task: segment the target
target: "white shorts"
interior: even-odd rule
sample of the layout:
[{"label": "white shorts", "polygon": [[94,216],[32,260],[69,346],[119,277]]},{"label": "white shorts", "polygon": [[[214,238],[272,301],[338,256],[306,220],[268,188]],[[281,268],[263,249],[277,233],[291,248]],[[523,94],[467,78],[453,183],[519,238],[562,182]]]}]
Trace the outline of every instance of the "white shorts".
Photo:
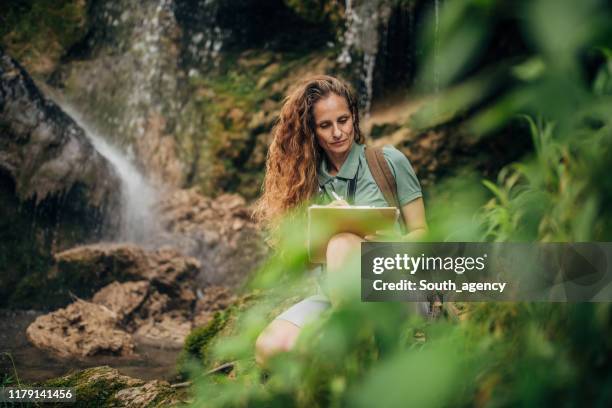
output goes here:
[{"label": "white shorts", "polygon": [[[288,321],[301,328],[306,324],[316,319],[320,314],[331,306],[329,299],[324,295],[320,293],[306,298],[290,307],[275,318]],[[421,301],[419,302],[409,302],[406,304],[408,312],[412,311],[424,318],[430,318],[429,302],[425,301]]]},{"label": "white shorts", "polygon": [[290,307],[275,318],[288,321],[301,328],[306,324],[316,319],[320,314],[331,306],[329,299],[324,294],[317,294],[306,298]]}]

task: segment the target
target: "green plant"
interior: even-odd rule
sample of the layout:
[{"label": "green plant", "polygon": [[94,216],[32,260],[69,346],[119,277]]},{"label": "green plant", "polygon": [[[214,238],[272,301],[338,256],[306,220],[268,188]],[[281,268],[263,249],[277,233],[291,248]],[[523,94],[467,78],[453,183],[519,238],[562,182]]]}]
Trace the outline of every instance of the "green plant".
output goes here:
[{"label": "green plant", "polygon": [[[610,304],[462,303],[459,323],[427,322],[400,303],[363,303],[355,298],[325,312],[319,320],[304,329],[294,350],[272,359],[266,384],[259,382],[261,371],[255,364],[246,366],[230,381],[220,382],[204,377],[196,386],[197,404],[213,406],[460,406],[610,405],[612,384],[612,308]],[[609,9],[596,14],[596,2],[577,3],[545,0],[512,2],[464,0],[441,7],[437,41],[444,43],[446,38],[457,37],[437,50],[436,60],[441,65],[457,62],[451,58],[465,51],[457,65],[441,73],[439,87],[453,85],[478,65],[474,56],[488,29],[505,13],[526,16],[519,21],[530,45],[528,57],[512,64],[513,79],[483,99],[478,97],[491,82],[474,80],[454,94],[447,112],[462,112],[462,98],[467,98],[471,113],[463,119],[476,139],[485,138],[511,120],[526,121],[533,151],[504,168],[494,180],[483,180],[471,169],[434,187],[429,198],[430,241],[610,241],[612,212],[607,204],[612,197],[612,182],[608,175],[612,140],[612,105],[608,88],[609,54],[589,83],[582,69],[580,56],[593,51],[606,31],[601,25],[601,15],[609,15]],[[280,253],[267,263],[250,284],[267,289],[283,282],[298,282],[306,258],[299,238],[304,228],[295,222],[282,232]],[[252,355],[254,339],[266,320],[245,318],[237,334],[229,340],[231,346],[211,349],[219,358]],[[424,126],[439,126],[439,119],[427,120],[427,109],[421,112]],[[468,27],[477,20],[486,22],[476,29]],[[445,120],[458,118],[454,113],[447,115]],[[440,112],[429,106],[430,113]]]},{"label": "green plant", "polygon": [[13,374],[4,373],[1,381],[0,382],[0,386],[3,387],[9,386],[13,384],[18,384],[16,385],[21,386],[21,384],[15,364],[11,353],[7,352],[2,352],[0,355],[3,355],[10,360],[13,370]]}]

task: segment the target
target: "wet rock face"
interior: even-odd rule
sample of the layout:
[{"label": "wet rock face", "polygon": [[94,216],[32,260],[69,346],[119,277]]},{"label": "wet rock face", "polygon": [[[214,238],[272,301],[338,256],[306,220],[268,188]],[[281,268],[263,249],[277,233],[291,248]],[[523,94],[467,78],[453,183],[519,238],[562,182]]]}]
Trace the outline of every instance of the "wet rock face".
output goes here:
[{"label": "wet rock face", "polygon": [[3,17],[2,26],[0,26],[0,46],[4,47],[6,51],[21,63],[31,74],[43,76],[50,74],[55,68],[64,54],[87,33],[87,10],[90,2],[79,0],[64,0],[60,3],[56,2],[32,1],[4,1],[0,3],[0,13]]},{"label": "wet rock face", "polygon": [[197,300],[195,308],[194,327],[199,327],[208,324],[213,318],[215,313],[226,309],[237,300],[236,296],[226,288],[222,286],[209,286],[203,293],[201,298]]},{"label": "wet rock face", "polygon": [[52,261],[51,254],[80,242],[87,242],[108,234],[113,230],[105,215],[118,207],[119,193],[119,181],[107,160],[96,152],[82,129],[55,104],[43,96],[29,76],[20,65],[0,49],[0,207],[2,215],[0,222],[0,305],[35,307],[63,302],[53,292],[57,289],[47,285],[46,272]]},{"label": "wet rock face", "polygon": [[269,0],[265,2],[254,0],[235,0],[231,2],[220,0],[174,0],[174,12],[183,32],[183,58],[185,63],[199,66],[218,56],[220,50],[258,48],[281,50],[290,50],[323,47],[327,41],[333,41],[335,32],[333,23],[339,21],[339,7],[337,2],[328,2],[332,4],[314,4],[297,1]]},{"label": "wet rock face", "polygon": [[118,185],[118,181],[110,165],[101,155],[97,153],[81,128],[55,104],[43,96],[25,71],[13,60],[0,49],[0,127],[2,134],[2,142],[0,146],[0,169],[14,180],[17,195],[21,200],[34,199],[39,203],[50,196],[66,194],[75,187],[81,187],[86,201],[82,204],[96,207],[102,207],[109,204]]},{"label": "wet rock face", "polygon": [[74,106],[85,121],[107,136],[110,142],[118,146],[131,146],[136,154],[136,162],[153,180],[174,186],[182,185],[183,178],[182,162],[178,159],[176,141],[173,135],[177,133],[176,124],[186,97],[180,83],[186,80],[186,75],[179,65],[179,44],[181,29],[177,23],[173,11],[173,0],[102,0],[91,3],[88,13],[88,35],[65,56],[64,61],[52,75],[49,81],[51,85],[60,89],[67,102]]}]

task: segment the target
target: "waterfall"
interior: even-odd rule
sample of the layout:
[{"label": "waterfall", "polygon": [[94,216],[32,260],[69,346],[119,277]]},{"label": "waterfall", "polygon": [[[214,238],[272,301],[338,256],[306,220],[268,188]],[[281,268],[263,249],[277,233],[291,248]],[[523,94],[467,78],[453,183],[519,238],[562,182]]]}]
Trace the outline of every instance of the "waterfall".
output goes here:
[{"label": "waterfall", "polygon": [[352,6],[352,0],[346,0],[345,7],[345,31],[343,37],[343,45],[342,50],[340,54],[337,59],[337,62],[343,65],[347,65],[351,63],[352,59],[350,53],[351,49],[354,45],[356,36],[357,25],[354,21],[359,18],[355,13]]},{"label": "waterfall", "polygon": [[337,59],[338,63],[344,66],[351,64],[352,60],[351,51],[353,50],[363,54],[363,59],[360,76],[365,95],[362,103],[364,114],[368,118],[372,100],[374,69],[379,47],[381,26],[387,25],[392,9],[386,0],[346,0],[345,7],[345,28],[342,50]]},{"label": "waterfall", "polygon": [[121,206],[119,239],[141,244],[149,243],[157,234],[157,224],[153,207],[157,202],[159,197],[157,192],[126,155],[100,135],[85,122],[80,114],[71,106],[61,101],[56,98],[55,102],[83,129],[96,150],[112,164],[121,180]]},{"label": "waterfall", "polygon": [[157,3],[147,4],[140,20],[132,22],[134,33],[130,51],[137,67],[132,73],[132,92],[128,95],[127,107],[131,114],[128,128],[136,132],[137,137],[143,137],[149,113],[153,111],[159,112],[163,111],[163,104],[168,102],[161,96],[170,94],[176,87],[176,78],[173,78],[165,60],[168,53],[166,42],[176,24],[172,8],[173,4],[171,0],[158,0]]}]

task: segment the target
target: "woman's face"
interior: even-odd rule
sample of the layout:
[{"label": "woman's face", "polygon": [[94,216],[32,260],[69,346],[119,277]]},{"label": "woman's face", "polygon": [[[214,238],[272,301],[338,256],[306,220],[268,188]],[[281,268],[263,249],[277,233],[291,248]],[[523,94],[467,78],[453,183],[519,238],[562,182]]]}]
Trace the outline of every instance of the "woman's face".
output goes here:
[{"label": "woman's face", "polygon": [[353,118],[346,100],[344,97],[333,93],[315,103],[313,107],[313,112],[317,142],[329,157],[341,156],[347,153],[351,148],[354,138]]}]

